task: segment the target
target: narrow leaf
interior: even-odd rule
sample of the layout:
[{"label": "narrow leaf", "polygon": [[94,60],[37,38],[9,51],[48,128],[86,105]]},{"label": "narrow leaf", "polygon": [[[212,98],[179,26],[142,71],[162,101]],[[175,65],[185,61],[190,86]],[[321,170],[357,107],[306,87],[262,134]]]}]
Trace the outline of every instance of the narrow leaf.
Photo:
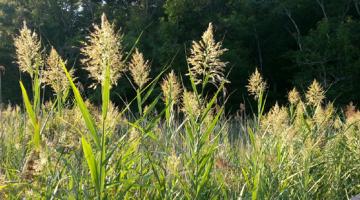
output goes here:
[{"label": "narrow leaf", "polygon": [[73,80],[68,72],[64,63],[62,61],[61,63],[62,67],[69,81],[75,97],[75,99],[79,107],[83,117],[86,125],[91,134],[92,139],[95,141],[96,146],[100,149],[101,149],[100,140],[98,135],[97,134],[96,127],[94,122],[81,96],[79,91],[75,85],[73,81]]},{"label": "narrow leaf", "polygon": [[98,178],[98,172],[97,163],[91,147],[84,137],[82,137],[82,146],[85,157],[88,165],[93,182],[98,193],[100,193],[100,186]]}]

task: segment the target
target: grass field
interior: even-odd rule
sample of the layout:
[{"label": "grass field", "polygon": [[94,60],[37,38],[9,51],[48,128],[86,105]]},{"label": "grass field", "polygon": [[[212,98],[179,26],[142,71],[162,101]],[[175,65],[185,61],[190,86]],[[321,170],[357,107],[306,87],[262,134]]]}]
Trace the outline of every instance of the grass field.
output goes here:
[{"label": "grass field", "polygon": [[[251,75],[247,88],[256,106],[250,110],[242,103],[236,115],[229,116],[225,114],[226,96],[226,85],[230,84],[225,75],[226,62],[221,61],[220,57],[227,49],[213,39],[213,29],[211,23],[199,41],[194,42],[187,58],[189,73],[182,79],[167,67],[156,77],[149,77],[150,65],[135,46],[125,55],[119,42],[121,37],[103,15],[101,25],[95,27],[82,51],[84,58],[82,62],[90,77],[101,91],[101,105],[97,106],[87,100],[77,86],[73,70],[67,69],[66,64],[54,49],[44,58],[39,37],[25,26],[14,40],[17,51],[17,62],[21,71],[30,75],[32,81],[31,92],[20,82],[24,102],[22,107],[4,106],[0,113],[0,199],[348,199],[360,192],[360,112],[350,103],[345,110],[338,109],[325,100],[325,91],[316,79],[303,94],[295,89],[289,92],[289,102],[285,105],[274,105],[269,111],[265,111],[267,84],[257,70]],[[111,88],[127,73],[137,95],[118,108],[110,100]],[[40,93],[42,85],[49,85],[56,95],[52,102],[42,102]],[[162,93],[155,92],[155,88],[161,88]],[[192,86],[185,89],[183,82]]]}]

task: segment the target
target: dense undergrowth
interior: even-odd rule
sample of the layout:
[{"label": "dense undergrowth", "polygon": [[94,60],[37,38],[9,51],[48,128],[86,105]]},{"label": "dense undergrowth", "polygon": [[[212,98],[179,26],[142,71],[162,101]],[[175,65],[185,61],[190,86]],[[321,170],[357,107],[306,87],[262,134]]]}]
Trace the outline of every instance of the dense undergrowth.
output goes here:
[{"label": "dense undergrowth", "polygon": [[[0,199],[204,199],[347,199],[360,192],[360,113],[350,104],[344,112],[325,102],[325,94],[320,84],[314,81],[304,95],[295,90],[289,91],[289,103],[285,106],[274,105],[268,112],[264,112],[267,85],[257,70],[249,79],[248,90],[258,105],[251,116],[243,104],[236,115],[231,117],[224,114],[226,99],[226,85],[230,84],[224,75],[227,63],[220,60],[220,56],[226,51],[219,42],[214,41],[212,24],[204,33],[200,42],[194,42],[187,59],[189,66],[188,80],[180,80],[173,71],[167,74],[168,66],[156,77],[149,78],[150,65],[135,46],[127,55],[123,52],[120,41],[122,36],[116,33],[113,26],[103,16],[101,25],[95,27],[83,49],[83,64],[95,83],[91,86],[100,88],[102,96],[102,104],[99,108],[86,100],[77,86],[73,71],[66,68],[66,64],[53,48],[44,60],[40,41],[35,33],[30,31],[25,24],[15,42],[17,49],[17,61],[21,70],[29,74],[32,79],[32,99],[21,82],[25,109],[17,107],[4,107],[0,113]],[[130,74],[136,96],[125,102],[123,107],[115,107],[110,100],[111,88],[124,73]],[[57,95],[53,102],[41,102],[40,93],[41,85],[49,85]],[[184,81],[189,81],[191,88],[183,88]],[[154,92],[157,87],[161,88],[161,93]]]}]

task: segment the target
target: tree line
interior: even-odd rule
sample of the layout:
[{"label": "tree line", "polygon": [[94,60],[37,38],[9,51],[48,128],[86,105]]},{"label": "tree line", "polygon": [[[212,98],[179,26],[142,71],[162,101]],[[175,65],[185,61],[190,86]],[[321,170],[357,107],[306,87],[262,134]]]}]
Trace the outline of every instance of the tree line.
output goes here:
[{"label": "tree line", "polygon": [[[86,88],[91,84],[85,71],[76,70],[80,64],[79,51],[93,24],[99,22],[101,14],[105,12],[108,17],[124,35],[125,52],[140,38],[138,46],[143,52],[145,57],[150,60],[152,75],[158,73],[167,64],[178,74],[183,76],[187,70],[186,56],[193,40],[198,40],[210,21],[214,26],[216,39],[223,42],[223,46],[228,49],[222,59],[228,62],[229,81],[232,83],[227,86],[230,96],[231,109],[236,110],[241,102],[247,102],[246,87],[247,78],[257,67],[269,84],[268,101],[285,102],[288,93],[294,85],[301,91],[305,91],[314,78],[323,85],[329,100],[341,105],[350,102],[359,102],[360,86],[358,82],[360,75],[360,0],[195,0],[45,0],[0,0],[0,64],[6,68],[2,76],[2,99],[4,103],[21,103],[21,93],[18,80],[21,79],[26,82],[29,78],[20,73],[14,62],[14,51],[13,40],[24,21],[39,33],[47,52],[53,45],[66,60],[70,66],[74,66],[79,80]],[[113,91],[123,96],[131,95],[131,86],[124,78]],[[99,91],[85,90],[88,97],[100,95]],[[45,88],[44,98],[51,98],[53,92]]]}]

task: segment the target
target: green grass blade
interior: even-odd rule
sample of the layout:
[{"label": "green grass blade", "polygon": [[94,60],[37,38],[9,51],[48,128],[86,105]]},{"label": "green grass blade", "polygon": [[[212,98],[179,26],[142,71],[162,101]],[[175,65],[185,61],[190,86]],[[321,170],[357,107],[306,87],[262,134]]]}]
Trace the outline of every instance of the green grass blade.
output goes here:
[{"label": "green grass blade", "polygon": [[34,96],[34,110],[36,113],[39,112],[40,106],[40,82],[38,73],[39,73],[37,68],[37,71],[33,81],[34,93],[33,92]]},{"label": "green grass blade", "polygon": [[260,181],[260,171],[259,171],[254,178],[254,180],[252,192],[252,200],[257,200],[258,198],[258,193]]},{"label": "green grass blade", "polygon": [[88,166],[90,171],[91,177],[98,194],[100,193],[100,186],[98,178],[98,168],[96,160],[91,147],[84,137],[82,137],[82,147]]},{"label": "green grass blade", "polygon": [[29,116],[34,129],[33,138],[33,145],[34,145],[36,149],[40,148],[40,126],[35,113],[30,102],[28,95],[26,91],[22,82],[20,80],[20,85],[22,93],[24,103],[26,111],[28,115]]},{"label": "green grass blade", "polygon": [[107,113],[110,100],[110,67],[108,64],[106,67],[105,73],[105,77],[104,82],[102,86],[102,117],[105,122],[107,114]]},{"label": "green grass blade", "polygon": [[62,67],[70,83],[70,85],[74,94],[75,99],[79,107],[87,127],[90,132],[92,138],[95,142],[96,146],[100,149],[101,149],[100,139],[97,133],[95,124],[81,96],[79,91],[75,85],[73,81],[73,80],[68,72],[64,63],[62,61],[61,63]]},{"label": "green grass blade", "polygon": [[204,109],[203,114],[201,120],[201,121],[205,121],[204,120],[208,114],[215,103],[219,93],[222,89],[224,85],[224,82],[219,88],[215,94],[207,105],[205,111]]},{"label": "green grass blade", "polygon": [[101,149],[101,153],[99,169],[100,175],[100,193],[102,196],[105,186],[105,182],[106,172],[105,168],[107,164],[105,161],[106,161],[106,132],[105,134],[106,126],[106,120],[109,106],[110,102],[110,91],[111,87],[110,72],[110,65],[107,65],[105,71],[105,78],[102,84],[102,92],[101,90],[102,96],[102,126],[103,126],[102,130]]},{"label": "green grass blade", "polygon": [[214,131],[216,125],[217,125],[220,118],[223,113],[224,108],[222,107],[215,117],[209,125],[205,132],[205,133],[200,136],[203,143],[204,141],[204,143],[210,138],[210,134]]}]

